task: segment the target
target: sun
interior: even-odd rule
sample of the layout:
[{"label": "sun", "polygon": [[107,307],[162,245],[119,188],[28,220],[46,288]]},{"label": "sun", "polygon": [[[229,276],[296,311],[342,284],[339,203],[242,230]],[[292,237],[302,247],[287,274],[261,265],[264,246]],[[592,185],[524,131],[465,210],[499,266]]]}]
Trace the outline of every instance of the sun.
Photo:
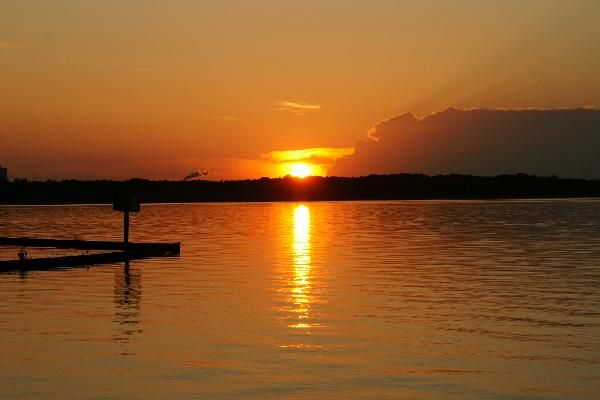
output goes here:
[{"label": "sun", "polygon": [[294,177],[303,178],[304,178],[313,174],[312,168],[308,165],[304,163],[296,163],[291,165],[290,175]]}]

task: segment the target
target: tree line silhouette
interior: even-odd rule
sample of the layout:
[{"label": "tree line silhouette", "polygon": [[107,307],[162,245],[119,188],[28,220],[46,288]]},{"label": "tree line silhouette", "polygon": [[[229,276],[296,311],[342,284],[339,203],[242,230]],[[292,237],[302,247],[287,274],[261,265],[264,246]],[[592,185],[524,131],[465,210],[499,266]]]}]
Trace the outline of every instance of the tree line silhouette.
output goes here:
[{"label": "tree line silhouette", "polygon": [[505,198],[600,197],[600,180],[568,179],[554,177],[540,177],[526,174],[502,175],[492,177],[461,175],[390,174],[359,177],[350,177],[264,178],[251,180],[211,181],[206,180],[178,181],[134,179],[124,181],[96,180],[30,181],[23,179],[0,183],[0,204],[111,204],[115,193],[132,193],[138,195],[143,203],[184,202],[230,202],[293,201],[373,200],[414,199],[482,199]]}]

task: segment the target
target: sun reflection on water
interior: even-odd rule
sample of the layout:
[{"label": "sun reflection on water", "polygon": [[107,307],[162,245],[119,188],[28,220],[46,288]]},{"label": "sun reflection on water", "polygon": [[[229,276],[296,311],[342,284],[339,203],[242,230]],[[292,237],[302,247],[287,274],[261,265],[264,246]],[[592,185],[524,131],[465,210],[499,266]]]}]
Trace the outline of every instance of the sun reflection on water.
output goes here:
[{"label": "sun reflection on water", "polygon": [[311,288],[310,276],[311,268],[310,226],[310,209],[304,205],[299,205],[294,210],[293,260],[292,300],[294,307],[292,311],[296,314],[297,320],[288,326],[295,328],[308,328],[312,325],[304,321],[308,319],[311,300],[310,292]]}]

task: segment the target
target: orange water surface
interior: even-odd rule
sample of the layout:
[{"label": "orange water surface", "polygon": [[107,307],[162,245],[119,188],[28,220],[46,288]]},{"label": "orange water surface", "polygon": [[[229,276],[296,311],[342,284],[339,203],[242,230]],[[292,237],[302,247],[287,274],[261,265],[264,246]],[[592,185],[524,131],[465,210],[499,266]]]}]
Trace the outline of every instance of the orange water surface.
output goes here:
[{"label": "orange water surface", "polygon": [[[132,217],[131,238],[137,241],[182,241],[180,257],[147,259],[129,263],[44,271],[1,273],[0,280],[0,399],[515,399],[600,399],[600,199],[524,201],[449,201],[189,204],[143,205],[142,212]],[[0,235],[119,240],[122,217],[108,206],[4,207],[0,207]],[[14,258],[14,248],[0,250],[0,259]]]}]

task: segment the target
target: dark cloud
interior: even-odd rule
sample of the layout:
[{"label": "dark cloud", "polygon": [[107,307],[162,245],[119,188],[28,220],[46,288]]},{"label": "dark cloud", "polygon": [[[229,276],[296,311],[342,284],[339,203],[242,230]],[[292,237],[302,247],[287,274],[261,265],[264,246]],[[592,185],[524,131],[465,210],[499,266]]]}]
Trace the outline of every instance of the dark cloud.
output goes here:
[{"label": "dark cloud", "polygon": [[368,139],[357,143],[353,154],[338,160],[328,174],[336,176],[357,176],[378,173],[416,172],[430,174],[460,173],[464,174],[491,175],[521,172],[540,175],[555,175],[563,177],[600,178],[600,110],[594,109],[518,110],[493,110],[479,109],[465,110],[449,109],[418,120],[409,112],[379,123],[370,131]]}]

